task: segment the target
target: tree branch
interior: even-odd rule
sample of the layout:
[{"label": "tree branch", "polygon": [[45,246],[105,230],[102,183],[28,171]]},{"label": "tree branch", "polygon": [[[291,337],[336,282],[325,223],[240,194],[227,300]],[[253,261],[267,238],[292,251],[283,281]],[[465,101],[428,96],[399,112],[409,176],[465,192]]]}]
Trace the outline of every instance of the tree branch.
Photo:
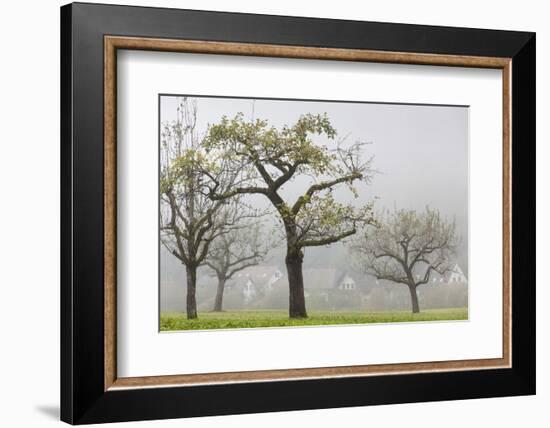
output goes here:
[{"label": "tree branch", "polygon": [[269,188],[256,187],[239,187],[227,192],[220,194],[213,193],[209,193],[209,198],[216,201],[219,200],[224,200],[235,196],[239,194],[262,194],[267,195],[269,191]]},{"label": "tree branch", "polygon": [[246,263],[229,271],[227,275],[226,274],[226,279],[231,279],[232,276],[236,273],[245,269],[249,267],[254,266],[258,264],[256,261],[252,261],[254,262]]},{"label": "tree branch", "polygon": [[326,238],[316,240],[312,239],[308,240],[304,240],[298,243],[300,247],[322,246],[337,242],[343,239],[356,233],[356,229],[354,228],[338,235],[331,236]]},{"label": "tree branch", "polygon": [[330,188],[338,184],[347,182],[351,182],[362,177],[362,174],[358,172],[354,172],[354,173],[331,180],[311,185],[304,195],[299,197],[295,203],[292,208],[292,213],[297,214],[300,210],[311,197],[316,192]]}]

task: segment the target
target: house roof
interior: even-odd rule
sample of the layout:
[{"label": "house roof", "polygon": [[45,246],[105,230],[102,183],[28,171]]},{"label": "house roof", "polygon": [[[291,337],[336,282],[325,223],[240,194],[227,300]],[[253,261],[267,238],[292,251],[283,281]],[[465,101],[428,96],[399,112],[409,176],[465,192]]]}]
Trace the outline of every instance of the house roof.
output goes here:
[{"label": "house roof", "polygon": [[436,272],[431,272],[429,284],[447,283],[451,282],[456,279],[457,276],[462,277],[467,281],[467,277],[463,272],[459,265],[455,263],[451,271],[446,272],[444,275],[441,275]]},{"label": "house roof", "polygon": [[[308,290],[327,290],[337,288],[343,280],[347,277],[351,278],[356,284],[358,288],[369,288],[375,285],[375,279],[365,274],[361,274],[332,268],[306,268],[302,270],[304,282],[304,288]],[[270,287],[288,286],[288,280],[286,268],[273,265],[259,265],[247,268],[235,274],[231,280],[232,284],[238,286],[246,284],[250,280],[257,286],[261,287],[272,286]]]},{"label": "house roof", "polygon": [[250,280],[255,284],[259,286],[268,284],[271,280],[277,279],[272,285],[279,282],[286,276],[284,271],[277,266],[267,265],[258,265],[256,266],[252,266],[238,272],[233,276],[232,280],[238,284],[243,284]]},{"label": "house roof", "polygon": [[337,274],[337,270],[328,268],[310,268],[303,270],[304,286],[305,289],[328,289],[336,287]]}]

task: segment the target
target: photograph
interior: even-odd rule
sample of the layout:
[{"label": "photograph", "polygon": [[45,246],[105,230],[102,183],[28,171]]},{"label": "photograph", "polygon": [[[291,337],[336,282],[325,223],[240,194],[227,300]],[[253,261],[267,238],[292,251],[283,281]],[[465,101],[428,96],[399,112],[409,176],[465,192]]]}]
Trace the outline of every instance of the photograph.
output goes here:
[{"label": "photograph", "polygon": [[258,98],[180,94],[158,94],[159,224],[159,331],[265,328],[421,322],[463,322],[468,321],[469,105],[403,104],[361,101]]},{"label": "photograph", "polygon": [[[478,410],[504,427],[521,425],[525,415],[541,415],[540,380],[548,380],[548,370],[537,370],[541,347],[537,326],[548,311],[537,311],[537,245],[545,246],[535,219],[545,218],[537,201],[537,108],[540,97],[538,49],[546,36],[541,14],[522,6],[480,8],[478,3],[452,10],[419,4],[311,4],[264,5],[141,2],[131,5],[92,3],[69,3],[10,21],[39,29],[40,36],[10,29],[23,40],[6,45],[17,53],[8,87],[13,93],[14,131],[4,146],[28,152],[8,156],[8,201],[15,201],[7,227],[13,235],[14,277],[6,281],[10,308],[4,324],[17,345],[16,359],[42,351],[35,365],[4,364],[13,375],[7,386],[26,399],[12,409],[8,425],[42,426],[41,420],[79,425],[120,422],[181,425],[180,417],[203,424],[332,426],[358,420],[387,425],[388,411],[410,427],[449,419],[463,427]],[[26,114],[30,98],[60,104],[39,114]],[[47,258],[30,259],[29,242],[47,247]],[[35,228],[37,209],[52,205],[52,215]],[[56,273],[57,293],[45,286],[48,270]],[[29,287],[20,281],[36,285],[37,297],[27,309]],[[41,381],[27,393],[21,374]],[[24,239],[22,232],[53,235]],[[19,196],[30,204],[28,209],[16,201]],[[37,337],[22,341],[21,331]],[[42,49],[49,36],[53,49]],[[57,228],[46,226],[58,216]]]}]

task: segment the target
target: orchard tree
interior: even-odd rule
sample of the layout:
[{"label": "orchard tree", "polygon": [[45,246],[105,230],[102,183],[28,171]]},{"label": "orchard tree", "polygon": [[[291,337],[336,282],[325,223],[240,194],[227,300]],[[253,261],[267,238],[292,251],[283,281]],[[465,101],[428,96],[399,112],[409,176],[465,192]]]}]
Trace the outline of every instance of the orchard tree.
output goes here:
[{"label": "orchard tree", "polygon": [[[303,114],[295,124],[278,129],[259,119],[246,121],[241,112],[231,119],[223,117],[220,123],[210,126],[204,141],[206,150],[220,160],[217,169],[205,169],[204,173],[209,179],[208,195],[212,201],[222,201],[240,195],[248,194],[259,195],[268,199],[283,226],[286,243],[286,265],[289,283],[289,317],[294,318],[307,317],[302,270],[304,251],[306,247],[325,246],[340,241],[356,233],[359,224],[372,222],[372,208],[370,202],[359,209],[350,204],[342,204],[335,199],[332,190],[339,185],[346,185],[357,198],[357,191],[353,184],[361,181],[369,182],[371,175],[371,159],[362,159],[363,143],[355,143],[344,149],[342,140],[335,141],[337,133],[326,115]],[[293,201],[282,193],[284,184],[290,183],[299,177],[308,183],[302,194]],[[224,188],[224,183],[229,181],[234,184],[230,189]],[[327,143],[332,143],[334,148],[329,150]]]},{"label": "orchard tree", "polygon": [[235,211],[226,209],[227,203],[223,200],[214,200],[204,195],[201,171],[210,166],[200,142],[196,127],[197,110],[196,103],[191,102],[186,98],[178,99],[176,119],[162,124],[161,133],[160,180],[160,220],[161,242],[185,267],[187,284],[186,309],[188,319],[197,318],[196,293],[197,270],[206,260],[212,242],[236,224]]},{"label": "orchard tree", "polygon": [[205,264],[212,269],[216,276],[218,281],[213,311],[218,312],[222,311],[223,303],[223,298],[226,282],[230,280],[236,273],[252,266],[259,264],[265,257],[268,251],[268,247],[266,237],[261,235],[262,231],[260,224],[241,220],[238,226],[223,234],[212,243],[209,254],[206,260]]},{"label": "orchard tree", "polygon": [[420,311],[417,294],[417,289],[420,285],[428,283],[433,272],[443,275],[451,270],[451,260],[455,253],[458,240],[455,223],[446,221],[436,209],[431,209],[427,207],[424,212],[402,209],[384,213],[377,219],[376,226],[369,228],[354,241],[352,248],[357,255],[361,266],[366,272],[374,276],[379,280],[386,280],[407,286],[410,292],[413,314]]}]

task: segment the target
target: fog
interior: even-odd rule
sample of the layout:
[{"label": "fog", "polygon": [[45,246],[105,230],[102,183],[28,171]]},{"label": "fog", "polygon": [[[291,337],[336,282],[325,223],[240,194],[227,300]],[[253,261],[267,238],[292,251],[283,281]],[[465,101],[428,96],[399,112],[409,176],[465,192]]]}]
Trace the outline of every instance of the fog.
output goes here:
[{"label": "fog", "polygon": [[[364,160],[373,156],[372,167],[375,171],[369,184],[358,185],[358,198],[354,198],[344,185],[333,192],[337,201],[360,206],[375,199],[375,210],[402,208],[422,210],[427,206],[438,209],[447,218],[455,221],[461,240],[456,257],[456,262],[467,277],[468,273],[468,157],[469,113],[467,107],[314,101],[189,97],[195,99],[198,107],[197,128],[200,136],[205,134],[209,124],[217,123],[224,115],[230,118],[240,112],[247,118],[267,119],[272,126],[292,125],[303,113],[327,114],[338,135],[350,144],[356,141],[368,142],[363,153]],[[347,275],[355,280],[358,296],[347,299],[363,308],[380,309],[399,308],[408,302],[401,303],[401,287],[408,293],[404,286],[392,284],[376,284],[375,278],[368,278],[358,269],[345,244],[340,243],[325,247],[306,248],[304,262],[307,304],[330,309],[349,308],[343,296],[331,297],[329,303],[324,293],[320,302],[314,302],[316,294],[311,292],[308,299],[306,270],[313,279],[317,273],[323,273],[328,282],[324,288],[330,288],[330,282],[338,283]],[[268,278],[278,271],[284,276],[277,282],[284,284],[285,277],[283,246],[273,249],[257,271],[246,272],[228,285],[226,307],[284,307],[286,289],[268,289],[258,285],[255,298],[245,297],[240,290],[244,285],[238,283],[258,275]],[[179,261],[161,248],[161,276],[160,290],[162,310],[182,310],[185,305],[185,271]],[[200,271],[197,290],[198,310],[208,310],[215,288],[215,280],[205,268]],[[285,199],[293,201],[306,189],[310,182],[309,178],[300,177],[288,183],[281,192]],[[175,120],[176,115],[177,97],[163,95],[160,99],[160,122]],[[457,304],[447,301],[446,305],[463,305],[467,297],[467,285],[455,290]],[[270,203],[262,196],[249,196],[249,201],[259,208],[268,207]],[[430,307],[430,287],[426,286],[426,292],[419,298]],[[324,138],[317,138],[318,144],[335,145]],[[387,288],[389,290],[383,298],[374,295]],[[382,302],[374,306],[375,298]]]}]

